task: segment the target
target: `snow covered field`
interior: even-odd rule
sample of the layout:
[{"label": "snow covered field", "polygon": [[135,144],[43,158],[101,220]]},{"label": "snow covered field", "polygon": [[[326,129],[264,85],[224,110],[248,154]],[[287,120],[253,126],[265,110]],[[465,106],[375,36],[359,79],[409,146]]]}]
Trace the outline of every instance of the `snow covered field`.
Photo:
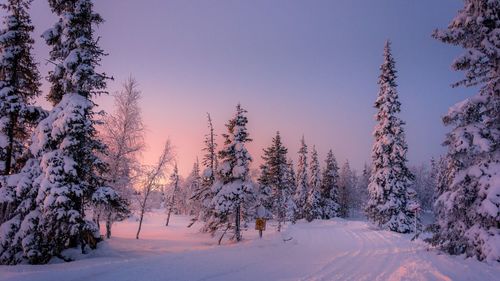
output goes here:
[{"label": "snow covered field", "polygon": [[205,234],[198,233],[196,228],[186,228],[190,218],[181,216],[173,216],[170,227],[164,227],[165,214],[161,212],[148,213],[140,240],[134,239],[137,223],[133,220],[116,224],[114,231],[114,238],[101,244],[99,249],[71,263],[57,263],[36,266],[32,265],[0,266],[0,280],[52,281],[75,280],[95,281],[102,280],[112,281],[143,280],[150,281],[163,280],[315,280],[499,280],[500,272],[500,264],[490,265],[470,259],[440,255],[421,242],[409,242],[410,236],[372,229],[365,221],[348,221],[340,219],[328,221],[303,222],[287,227],[283,233],[275,233],[271,226],[264,234],[264,238],[260,241],[252,227],[243,233],[244,241],[239,244],[231,244],[227,242],[221,246],[216,245],[217,240]]}]

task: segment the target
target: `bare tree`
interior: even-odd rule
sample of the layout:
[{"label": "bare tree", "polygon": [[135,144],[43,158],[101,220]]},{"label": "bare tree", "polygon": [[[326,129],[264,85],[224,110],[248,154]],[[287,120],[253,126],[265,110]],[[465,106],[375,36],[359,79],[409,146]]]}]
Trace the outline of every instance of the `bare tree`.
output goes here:
[{"label": "bare tree", "polygon": [[171,144],[169,140],[167,140],[164,147],[162,154],[161,154],[157,163],[155,166],[151,167],[144,173],[144,177],[141,184],[142,188],[140,196],[138,197],[139,201],[139,214],[140,216],[138,230],[136,235],[136,239],[139,239],[141,229],[144,215],[148,208],[148,199],[152,191],[159,189],[161,186],[161,180],[164,179],[166,167],[170,164],[173,158],[172,148]]},{"label": "bare tree", "polygon": [[141,93],[138,89],[138,83],[133,77],[129,77],[123,84],[123,89],[114,95],[115,109],[114,113],[106,116],[103,123],[102,133],[102,137],[108,149],[105,158],[109,166],[107,178],[110,186],[116,190],[122,199],[123,205],[119,210],[107,208],[95,211],[97,215],[96,219],[99,223],[101,213],[105,216],[106,224],[106,237],[111,238],[111,227],[113,222],[125,218],[130,212],[130,202],[134,184],[140,169],[138,158],[145,147],[144,137],[145,127],[143,123],[139,102],[141,97]]}]

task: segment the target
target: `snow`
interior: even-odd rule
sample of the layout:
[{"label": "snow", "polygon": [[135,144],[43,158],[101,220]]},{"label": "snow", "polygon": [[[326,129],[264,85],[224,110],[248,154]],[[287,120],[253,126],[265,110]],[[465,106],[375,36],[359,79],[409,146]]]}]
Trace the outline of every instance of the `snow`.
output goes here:
[{"label": "snow", "polygon": [[360,280],[496,280],[500,273],[500,264],[489,264],[461,257],[439,254],[421,241],[409,242],[411,236],[374,229],[367,222],[338,219],[308,223],[301,221],[294,225],[287,225],[281,233],[276,233],[274,223],[269,223],[262,239],[258,239],[258,234],[250,224],[249,230],[243,232],[243,242],[236,244],[225,241],[222,246],[217,246],[217,239],[198,232],[196,223],[192,228],[187,228],[191,218],[187,216],[173,216],[169,227],[163,226],[166,216],[163,210],[157,210],[146,215],[141,240],[134,239],[138,223],[133,219],[115,224],[114,237],[100,244],[99,249],[83,256],[73,250],[65,251],[65,255],[73,256],[77,261],[68,263],[55,259],[49,265],[34,265],[0,266],[0,281],[27,280],[90,280],[94,281],[173,280]]}]

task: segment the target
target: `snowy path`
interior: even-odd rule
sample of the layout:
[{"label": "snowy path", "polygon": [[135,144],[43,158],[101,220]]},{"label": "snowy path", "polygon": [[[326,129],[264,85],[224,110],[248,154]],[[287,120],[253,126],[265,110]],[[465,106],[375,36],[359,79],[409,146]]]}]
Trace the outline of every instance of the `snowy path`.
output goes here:
[{"label": "snowy path", "polygon": [[[214,239],[185,227],[188,218],[175,216],[172,227],[166,229],[162,226],[163,214],[151,215],[145,226],[143,238],[139,241],[132,239],[136,224],[129,221],[116,226],[116,238],[102,245],[100,249],[84,259],[75,262],[36,266],[0,266],[0,280],[45,280],[49,281],[58,280],[91,281],[106,280],[112,281],[143,280],[152,281],[161,280],[343,280],[499,280],[500,272],[500,265],[489,265],[459,257],[451,257],[426,250],[425,244],[408,242],[408,236],[370,229],[365,222],[340,220],[303,223],[288,227],[282,234],[266,232],[263,240],[257,239],[255,231],[250,230],[244,234],[245,241],[239,244],[216,246]],[[283,238],[294,237],[289,242],[283,242]]]}]

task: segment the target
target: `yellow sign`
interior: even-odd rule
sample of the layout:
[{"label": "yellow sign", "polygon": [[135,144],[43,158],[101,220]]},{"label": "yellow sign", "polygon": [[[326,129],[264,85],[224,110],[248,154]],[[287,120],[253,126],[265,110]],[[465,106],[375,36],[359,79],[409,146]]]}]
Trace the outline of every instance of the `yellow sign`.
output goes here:
[{"label": "yellow sign", "polygon": [[257,218],[255,224],[255,229],[260,231],[264,231],[266,227],[266,220],[261,218]]}]

